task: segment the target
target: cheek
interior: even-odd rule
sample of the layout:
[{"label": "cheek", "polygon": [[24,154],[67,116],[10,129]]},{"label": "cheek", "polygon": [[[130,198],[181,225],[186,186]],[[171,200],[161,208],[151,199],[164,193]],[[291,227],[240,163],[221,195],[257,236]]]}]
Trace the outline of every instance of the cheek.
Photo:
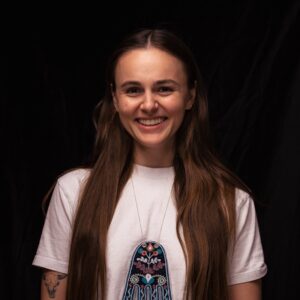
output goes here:
[{"label": "cheek", "polygon": [[175,103],[177,104],[173,103],[173,104],[169,106],[168,112],[173,116],[179,118],[179,119],[183,117],[186,111],[185,106],[183,102],[179,102],[181,103]]},{"label": "cheek", "polygon": [[185,106],[182,103],[172,107],[172,110],[169,110],[171,118],[173,119],[173,123],[174,129],[175,130],[177,131],[180,127],[184,119],[186,112]]},{"label": "cheek", "polygon": [[120,121],[123,127],[128,131],[130,127],[130,125],[129,125],[134,118],[134,110],[132,106],[127,103],[122,102],[122,103],[119,104],[119,108],[118,113]]},{"label": "cheek", "polygon": [[134,113],[135,109],[134,105],[133,104],[128,102],[129,101],[120,101],[118,105],[119,109],[118,111],[120,115],[120,116],[129,117]]}]

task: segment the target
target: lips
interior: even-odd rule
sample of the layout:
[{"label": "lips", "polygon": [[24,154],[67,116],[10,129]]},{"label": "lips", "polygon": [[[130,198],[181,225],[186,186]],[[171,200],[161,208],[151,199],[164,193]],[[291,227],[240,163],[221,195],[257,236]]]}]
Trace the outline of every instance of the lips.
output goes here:
[{"label": "lips", "polygon": [[141,118],[136,119],[136,121],[140,124],[144,125],[145,126],[155,126],[160,124],[166,120],[168,118],[164,117],[156,117],[158,118],[153,118],[149,119]]}]

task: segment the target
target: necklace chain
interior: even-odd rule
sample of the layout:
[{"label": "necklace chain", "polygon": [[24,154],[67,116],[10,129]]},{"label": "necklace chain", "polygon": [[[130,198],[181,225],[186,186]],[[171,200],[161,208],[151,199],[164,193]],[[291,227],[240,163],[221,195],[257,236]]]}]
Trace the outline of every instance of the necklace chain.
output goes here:
[{"label": "necklace chain", "polygon": [[[144,234],[143,232],[141,220],[138,203],[137,201],[136,194],[134,186],[133,180],[131,177],[131,182],[134,195],[135,202],[138,216],[140,228],[141,234],[144,239]],[[173,185],[172,185],[169,196],[167,201],[166,208],[165,208],[163,216],[159,233],[158,242],[160,242],[160,239],[163,226],[166,214],[168,208],[172,193]]]}]

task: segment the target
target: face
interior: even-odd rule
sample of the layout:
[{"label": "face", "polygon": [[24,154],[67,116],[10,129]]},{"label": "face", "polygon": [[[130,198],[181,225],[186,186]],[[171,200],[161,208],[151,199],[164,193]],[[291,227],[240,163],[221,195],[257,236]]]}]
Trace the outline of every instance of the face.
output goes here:
[{"label": "face", "polygon": [[133,138],[135,142],[135,150],[143,148],[168,150],[173,147],[176,133],[182,122],[184,117],[185,111],[191,108],[193,104],[195,95],[194,89],[188,89],[187,76],[182,62],[175,57],[166,52],[153,47],[145,49],[137,49],[127,52],[121,56],[116,66],[115,75],[115,82],[116,88],[113,96],[115,107],[119,115],[121,122],[126,130]]}]

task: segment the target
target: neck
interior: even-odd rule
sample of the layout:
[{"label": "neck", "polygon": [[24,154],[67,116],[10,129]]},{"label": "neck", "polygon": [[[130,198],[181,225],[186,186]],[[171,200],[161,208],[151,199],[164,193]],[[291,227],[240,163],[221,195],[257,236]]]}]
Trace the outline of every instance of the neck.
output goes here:
[{"label": "neck", "polygon": [[136,145],[134,151],[134,162],[137,164],[149,167],[157,168],[162,167],[168,167],[173,165],[174,152],[173,148],[163,149],[152,148],[148,148],[138,145]]}]

